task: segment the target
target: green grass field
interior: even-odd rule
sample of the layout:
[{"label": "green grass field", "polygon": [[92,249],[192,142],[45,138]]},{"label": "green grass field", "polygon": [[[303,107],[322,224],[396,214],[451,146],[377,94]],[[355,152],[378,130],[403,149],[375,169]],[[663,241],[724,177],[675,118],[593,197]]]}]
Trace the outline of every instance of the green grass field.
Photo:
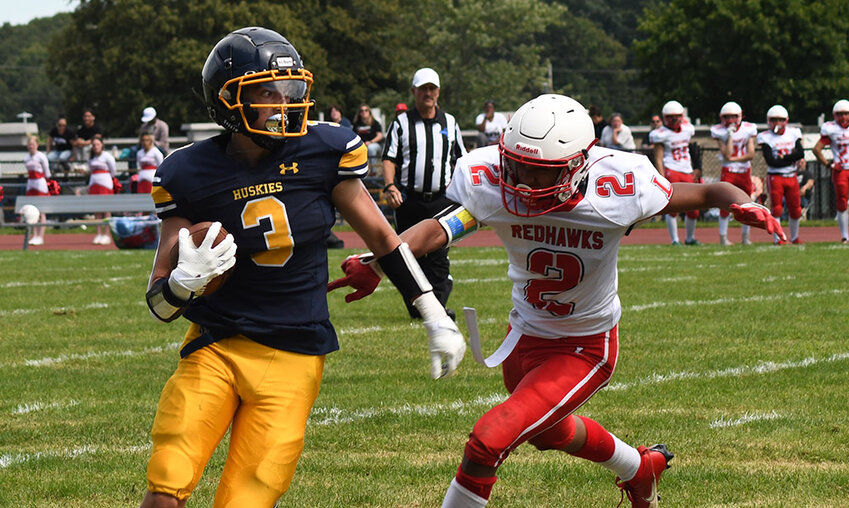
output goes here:
[{"label": "green grass field", "polygon": [[[620,294],[623,306],[619,362],[612,384],[580,409],[632,445],[666,442],[677,457],[661,483],[662,506],[849,506],[849,341],[849,249],[832,244],[809,244],[803,247],[705,247],[686,249],[663,246],[623,246],[620,255]],[[187,322],[157,323],[150,317],[142,300],[153,253],[146,251],[72,252],[4,252],[0,259],[0,506],[31,507],[134,506],[145,492],[145,470],[150,451],[149,432],[160,390],[178,361],[178,345]],[[342,291],[328,296],[343,350],[328,356],[323,386],[307,431],[307,443],[291,488],[281,507],[438,506],[459,462],[466,437],[479,415],[505,397],[498,370],[478,366],[468,354],[455,378],[431,381],[425,334],[419,323],[410,324],[397,292],[384,282],[375,294],[363,301],[345,305]],[[612,472],[559,452],[541,453],[526,445],[515,451],[500,470],[490,507],[613,507],[620,500]],[[495,350],[504,333],[510,304],[504,251],[498,248],[458,248],[451,251],[456,284],[450,307],[476,306],[487,352]],[[220,446],[188,506],[210,506],[227,449]],[[331,251],[331,275],[339,275],[338,264],[350,250]]]}]

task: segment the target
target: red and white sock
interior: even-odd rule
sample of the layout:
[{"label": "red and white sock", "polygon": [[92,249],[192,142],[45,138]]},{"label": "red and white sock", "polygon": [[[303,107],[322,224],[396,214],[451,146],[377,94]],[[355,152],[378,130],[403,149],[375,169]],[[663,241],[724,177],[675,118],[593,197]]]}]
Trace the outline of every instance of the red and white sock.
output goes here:
[{"label": "red and white sock", "polygon": [[468,475],[459,468],[457,474],[450,484],[443,501],[442,508],[482,508],[486,506],[493,486],[497,479],[496,477],[481,478]]},{"label": "red and white sock", "polygon": [[615,435],[610,433],[594,420],[578,415],[586,427],[586,441],[583,447],[572,455],[596,462],[614,472],[621,480],[628,481],[635,476],[641,463],[641,457],[638,451],[634,448],[618,439]]}]

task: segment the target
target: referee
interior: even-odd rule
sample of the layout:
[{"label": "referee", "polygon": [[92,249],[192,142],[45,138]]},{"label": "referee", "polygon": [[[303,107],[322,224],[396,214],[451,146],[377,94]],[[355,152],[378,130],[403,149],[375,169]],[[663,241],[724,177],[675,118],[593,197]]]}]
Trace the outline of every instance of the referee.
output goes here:
[{"label": "referee", "polygon": [[[384,196],[388,204],[395,209],[396,232],[400,233],[421,221],[432,217],[452,203],[445,196],[446,188],[450,182],[456,160],[466,153],[459,126],[453,116],[441,110],[437,105],[440,89],[439,75],[432,68],[420,68],[414,75],[411,88],[415,103],[415,107],[398,115],[387,131],[383,157]],[[449,271],[448,248],[444,248],[417,259],[424,273],[434,288],[434,293],[442,304],[446,304],[453,286]],[[411,318],[421,318],[418,312],[409,302],[405,302]]]}]

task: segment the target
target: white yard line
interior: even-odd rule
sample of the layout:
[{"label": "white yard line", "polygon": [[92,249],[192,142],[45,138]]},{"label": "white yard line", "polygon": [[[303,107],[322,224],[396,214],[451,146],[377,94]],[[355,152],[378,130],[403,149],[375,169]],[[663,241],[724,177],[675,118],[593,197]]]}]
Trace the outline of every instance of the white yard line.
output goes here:
[{"label": "white yard line", "polygon": [[113,277],[102,279],[95,279],[91,278],[83,279],[72,279],[74,280],[65,279],[46,281],[11,281],[0,284],[0,288],[8,288],[44,286],[57,286],[83,284],[94,284],[98,285],[110,282],[116,282],[130,280],[140,278],[137,276],[124,276],[120,277]]},{"label": "white yard line", "polygon": [[652,385],[681,380],[700,379],[711,379],[729,377],[738,377],[746,375],[770,373],[783,370],[798,368],[805,368],[822,363],[832,363],[849,359],[849,352],[844,352],[821,358],[808,357],[798,361],[772,362],[762,362],[752,366],[747,365],[718,370],[701,372],[697,371],[683,371],[664,374],[654,374],[635,381],[624,383],[615,383],[608,385],[607,390],[618,391],[627,390],[639,386]]},{"label": "white yard line", "polygon": [[110,446],[86,445],[70,448],[29,453],[9,453],[0,455],[0,469],[4,469],[11,466],[32,461],[38,460],[42,458],[51,458],[55,457],[72,459],[80,456],[101,453],[106,453],[111,455],[120,454],[128,454],[144,452],[150,450],[151,444],[146,445],[119,447]]},{"label": "white yard line", "polygon": [[50,403],[36,402],[28,404],[19,404],[16,409],[10,413],[14,415],[26,414],[47,409],[63,409],[75,406],[79,404],[79,402],[73,399],[66,402],[52,402]]},{"label": "white yard line", "polygon": [[170,344],[137,350],[109,351],[92,352],[82,354],[76,353],[66,354],[62,354],[56,357],[48,357],[32,360],[25,360],[19,363],[12,363],[6,365],[13,366],[23,365],[29,367],[39,367],[56,365],[67,361],[86,360],[113,357],[132,357],[172,351],[179,348],[180,344],[176,342]]},{"label": "white yard line", "polygon": [[732,419],[726,419],[725,417],[721,417],[713,421],[709,426],[711,428],[722,428],[741,425],[755,421],[772,420],[782,417],[774,410],[768,413],[745,413],[740,417]]},{"label": "white yard line", "polygon": [[841,294],[849,292],[849,290],[841,289],[833,289],[821,291],[790,292],[774,295],[759,295],[744,297],[740,297],[722,298],[710,300],[692,300],[670,301],[663,301],[631,306],[624,309],[625,312],[633,312],[659,308],[678,306],[692,306],[715,305],[750,302],[758,302],[780,300],[788,298],[802,299],[814,296],[821,296]]}]

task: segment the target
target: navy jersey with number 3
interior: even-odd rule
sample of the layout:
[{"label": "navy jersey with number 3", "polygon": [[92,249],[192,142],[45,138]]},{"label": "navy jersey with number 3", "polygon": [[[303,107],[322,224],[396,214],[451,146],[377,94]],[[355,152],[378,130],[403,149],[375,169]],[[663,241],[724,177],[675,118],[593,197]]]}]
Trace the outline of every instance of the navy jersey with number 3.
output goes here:
[{"label": "navy jersey with number 3", "polygon": [[192,222],[219,221],[234,237],[238,250],[235,271],[217,293],[193,300],[183,316],[200,325],[217,339],[241,334],[270,347],[306,354],[325,354],[338,349],[337,337],[330,323],[326,297],[327,273],[326,241],[335,222],[335,211],[331,201],[331,190],[343,179],[362,178],[367,172],[367,152],[359,137],[350,129],[323,123],[310,124],[306,136],[291,138],[254,167],[226,154],[227,134],[193,144],[170,154],[157,170],[152,193],[159,218],[182,217]]}]

